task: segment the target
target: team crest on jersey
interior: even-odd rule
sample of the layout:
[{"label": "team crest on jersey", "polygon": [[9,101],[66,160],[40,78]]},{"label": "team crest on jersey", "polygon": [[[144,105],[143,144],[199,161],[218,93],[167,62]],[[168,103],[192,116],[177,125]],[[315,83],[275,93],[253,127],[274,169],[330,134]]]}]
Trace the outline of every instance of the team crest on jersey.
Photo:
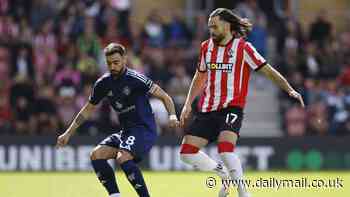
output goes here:
[{"label": "team crest on jersey", "polygon": [[234,53],[234,52],[231,48],[228,52],[228,55],[231,59],[233,57]]},{"label": "team crest on jersey", "polygon": [[131,92],[129,87],[127,86],[123,89],[123,93],[128,96],[130,93]]},{"label": "team crest on jersey", "polygon": [[123,108],[123,104],[119,103],[121,102],[116,101],[115,104],[118,109],[122,109]]},{"label": "team crest on jersey", "polygon": [[207,68],[210,70],[221,70],[225,72],[231,72],[233,67],[233,64],[231,63],[207,63]]}]

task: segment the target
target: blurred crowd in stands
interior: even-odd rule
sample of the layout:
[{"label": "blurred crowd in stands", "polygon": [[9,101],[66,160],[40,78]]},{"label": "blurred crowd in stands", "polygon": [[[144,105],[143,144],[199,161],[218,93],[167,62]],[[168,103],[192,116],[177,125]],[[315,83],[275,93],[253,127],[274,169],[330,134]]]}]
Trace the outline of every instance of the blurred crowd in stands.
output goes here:
[{"label": "blurred crowd in stands", "polygon": [[[183,13],[176,10],[153,10],[142,25],[131,17],[130,0],[95,0],[73,1],[35,0],[31,1],[15,0],[0,0],[0,134],[37,135],[56,135],[68,126],[73,117],[87,100],[93,84],[98,77],[107,70],[102,50],[109,42],[119,42],[126,46],[128,51],[128,66],[148,76],[165,89],[174,98],[178,114],[184,102],[192,77],[195,71],[200,41],[208,39],[207,20],[208,13],[200,13],[194,18],[193,25],[186,24]],[[307,31],[302,28],[297,19],[288,12],[276,13],[278,20],[270,21],[265,12],[261,10],[255,0],[247,0],[237,4],[235,11],[242,16],[250,19],[255,24],[248,38],[262,55],[268,58],[304,96],[308,108],[303,109],[281,91],[280,98],[283,130],[290,136],[321,135],[342,135],[350,133],[350,92],[348,87],[350,83],[350,29],[338,33],[324,11],[316,18]],[[97,113],[79,129],[79,134],[96,135],[100,133],[109,133],[118,128],[118,119],[107,103],[103,102],[100,106]],[[167,111],[160,101],[152,99],[151,103],[157,118],[160,132],[167,132]],[[271,37],[277,41],[272,47],[268,44]],[[182,135],[182,130],[178,129],[170,135]],[[275,48],[273,56],[270,48]]]}]

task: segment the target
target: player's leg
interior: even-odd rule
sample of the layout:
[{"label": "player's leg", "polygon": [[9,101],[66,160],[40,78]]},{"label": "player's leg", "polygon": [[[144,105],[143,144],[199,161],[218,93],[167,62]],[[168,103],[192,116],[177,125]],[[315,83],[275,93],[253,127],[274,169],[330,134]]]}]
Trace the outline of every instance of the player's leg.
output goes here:
[{"label": "player's leg", "polygon": [[[207,145],[210,141],[214,141],[217,137],[218,133],[214,132],[218,129],[215,129],[212,123],[213,122],[206,118],[200,119],[202,118],[195,118],[191,124],[189,128],[190,131],[186,131],[187,135],[184,136],[181,147],[180,153],[180,157],[183,162],[193,166],[198,169],[204,171],[210,171],[214,172],[223,179],[227,179],[228,175],[222,165],[211,158],[206,154],[199,150],[203,147]],[[219,193],[219,197],[224,197],[228,195],[228,191],[224,184]]]},{"label": "player's leg", "polygon": [[[180,157],[183,162],[193,166],[198,169],[202,171],[208,171],[215,172],[221,179],[225,180],[229,178],[228,174],[220,163],[218,163],[203,152],[199,150],[201,148],[208,144],[208,140],[204,138],[190,135],[185,135],[185,136],[182,142],[180,154]],[[225,186],[227,185],[222,185],[222,186],[219,193],[219,197],[225,197],[229,195],[228,187]]]},{"label": "player's leg", "polygon": [[193,166],[193,167],[203,171],[209,171],[213,170],[217,167],[217,163],[206,154],[204,152],[200,151],[200,149],[208,144],[208,140],[204,138],[196,136],[190,135],[185,135],[182,142],[180,152],[180,157],[183,162]]},{"label": "player's leg", "polygon": [[134,160],[134,156],[129,152],[124,150],[121,150],[118,152],[117,161],[124,172],[128,180],[132,186],[133,186],[139,197],[149,197],[150,195],[143,177],[142,173],[140,169],[137,165]]},{"label": "player's leg", "polygon": [[115,158],[117,155],[118,149],[109,146],[103,145],[97,145],[91,153],[90,157],[93,168],[98,178],[107,191],[109,193],[110,197],[119,197],[120,195],[119,189],[116,182],[115,175],[113,168],[108,164],[107,160]]},{"label": "player's leg", "polygon": [[119,148],[120,151],[118,152],[117,161],[120,165],[130,183],[134,188],[140,197],[149,197],[150,195],[143,177],[142,173],[140,169],[136,163],[142,160],[142,156],[146,155],[148,153],[155,142],[157,135],[155,129],[151,130],[143,126],[136,126],[138,127],[130,128],[122,134],[121,141]]},{"label": "player's leg", "polygon": [[248,194],[244,184],[243,171],[241,163],[239,158],[236,152],[235,151],[236,143],[238,136],[237,134],[231,131],[222,131],[219,136],[218,143],[218,151],[222,160],[224,163],[229,172],[229,174],[232,180],[236,180],[237,185],[239,194],[240,197],[244,197],[248,196]]},{"label": "player's leg", "polygon": [[219,172],[219,176],[222,176],[221,170],[222,168],[221,164],[219,164],[202,151],[199,150],[210,142],[214,141],[218,137],[218,133],[214,133],[217,129],[213,123],[212,118],[214,118],[209,115],[203,115],[199,114],[195,116],[186,130],[185,129],[186,134],[183,139],[180,151],[180,157],[183,162],[193,166],[198,169],[204,171],[212,171]]},{"label": "player's leg", "polygon": [[249,196],[243,183],[243,172],[241,163],[239,158],[235,150],[236,144],[243,119],[243,111],[239,109],[234,109],[229,112],[221,115],[222,116],[217,119],[221,120],[223,126],[218,138],[218,151],[222,160],[229,172],[229,174],[232,180],[236,180],[238,184],[238,191],[240,197],[244,197]]}]

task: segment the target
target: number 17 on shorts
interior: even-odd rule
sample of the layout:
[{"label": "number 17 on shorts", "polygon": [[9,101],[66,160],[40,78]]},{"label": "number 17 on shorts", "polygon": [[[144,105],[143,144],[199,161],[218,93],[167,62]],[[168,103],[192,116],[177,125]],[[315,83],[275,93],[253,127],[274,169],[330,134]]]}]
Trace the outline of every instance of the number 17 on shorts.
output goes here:
[{"label": "number 17 on shorts", "polygon": [[237,114],[233,113],[228,113],[226,116],[226,118],[225,123],[229,125],[232,125],[237,120],[238,116]]}]

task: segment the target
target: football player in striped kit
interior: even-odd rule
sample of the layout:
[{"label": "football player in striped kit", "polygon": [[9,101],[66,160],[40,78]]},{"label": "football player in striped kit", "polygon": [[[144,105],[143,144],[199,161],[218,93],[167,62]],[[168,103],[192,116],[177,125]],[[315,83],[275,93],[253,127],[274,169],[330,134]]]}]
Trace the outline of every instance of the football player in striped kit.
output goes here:
[{"label": "football player in striped kit", "polygon": [[[257,71],[263,74],[284,90],[292,97],[298,99],[302,106],[304,106],[302,97],[298,92],[294,90],[283,76],[271,66],[266,61],[255,49],[251,43],[247,42],[244,38],[250,30],[252,25],[249,21],[238,16],[228,9],[224,8],[218,8],[209,15],[208,26],[210,33],[210,38],[202,43],[196,72],[193,79],[187,98],[181,113],[180,122],[181,126],[184,127],[185,121],[189,116],[192,110],[191,106],[195,98],[200,95],[200,99],[198,103],[198,112],[190,123],[185,129],[185,135],[181,147],[180,153],[182,161],[204,171],[211,171],[215,172],[223,179],[230,179],[240,183],[237,188],[239,197],[245,197],[250,196],[244,184],[243,172],[240,160],[235,152],[235,148],[243,118],[243,110],[245,105],[248,88],[248,83],[251,70]],[[218,151],[224,165],[218,163],[199,150],[208,144],[208,143],[218,141]],[[227,186],[223,185],[219,193],[219,197],[228,196],[228,191]]]}]

